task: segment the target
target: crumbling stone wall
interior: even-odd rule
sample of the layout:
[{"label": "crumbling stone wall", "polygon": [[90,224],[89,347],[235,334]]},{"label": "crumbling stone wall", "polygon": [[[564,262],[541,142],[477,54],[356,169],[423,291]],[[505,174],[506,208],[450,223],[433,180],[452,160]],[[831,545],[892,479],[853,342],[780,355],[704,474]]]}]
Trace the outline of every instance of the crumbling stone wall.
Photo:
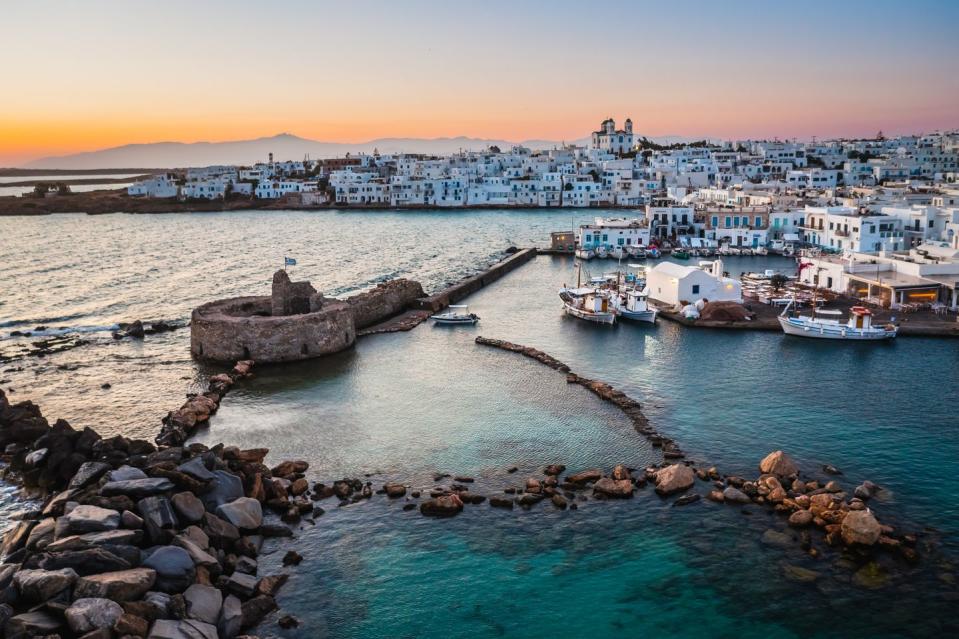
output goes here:
[{"label": "crumbling stone wall", "polygon": [[424,296],[424,291],[420,283],[406,279],[395,279],[378,285],[376,288],[349,298],[346,300],[351,306],[357,330],[359,330],[380,322],[401,312],[417,299]]}]

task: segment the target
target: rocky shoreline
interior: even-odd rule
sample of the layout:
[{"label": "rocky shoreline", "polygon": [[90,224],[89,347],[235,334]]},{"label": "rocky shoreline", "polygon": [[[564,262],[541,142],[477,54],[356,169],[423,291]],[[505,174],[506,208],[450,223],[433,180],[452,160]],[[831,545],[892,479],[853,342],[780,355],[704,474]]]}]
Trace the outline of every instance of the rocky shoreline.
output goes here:
[{"label": "rocky shoreline", "polygon": [[[43,502],[18,516],[19,522],[5,535],[0,553],[0,621],[6,637],[53,636],[101,639],[117,636],[168,638],[193,637],[235,637],[278,608],[274,597],[288,578],[288,574],[258,575],[257,556],[266,537],[292,537],[291,527],[268,520],[264,508],[282,512],[283,521],[293,522],[313,515],[314,503],[307,496],[306,461],[287,461],[270,468],[263,464],[268,449],[241,450],[229,446],[181,445],[188,433],[214,413],[222,396],[238,381],[251,374],[252,362],[239,362],[229,374],[212,376],[208,392],[193,397],[165,419],[159,447],[149,442],[117,436],[105,440],[92,429],[77,430],[61,419],[51,426],[31,401],[11,404],[0,390],[0,443],[7,466],[3,476],[22,485],[24,494]],[[295,565],[301,558],[290,551],[283,565]],[[299,623],[289,615],[279,620],[286,628]]]}]

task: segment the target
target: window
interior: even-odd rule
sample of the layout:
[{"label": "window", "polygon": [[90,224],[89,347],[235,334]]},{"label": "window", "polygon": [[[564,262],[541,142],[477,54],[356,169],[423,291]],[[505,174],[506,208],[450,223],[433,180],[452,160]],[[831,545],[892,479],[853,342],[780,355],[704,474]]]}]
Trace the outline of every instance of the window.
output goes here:
[{"label": "window", "polygon": [[617,240],[617,244],[621,246],[624,244],[624,239],[621,237],[620,236]]},{"label": "window", "polygon": [[698,285],[692,285],[692,294],[696,295],[699,294],[700,290],[700,285],[696,284]]},{"label": "window", "polygon": [[711,225],[714,227],[718,227],[718,216],[712,216],[711,221]]},{"label": "window", "polygon": [[755,219],[755,226],[757,227],[761,227],[762,225],[762,219],[760,216],[756,216]]},{"label": "window", "polygon": [[725,218],[725,226],[727,227],[731,227],[732,225],[731,221],[731,217],[727,216]]}]

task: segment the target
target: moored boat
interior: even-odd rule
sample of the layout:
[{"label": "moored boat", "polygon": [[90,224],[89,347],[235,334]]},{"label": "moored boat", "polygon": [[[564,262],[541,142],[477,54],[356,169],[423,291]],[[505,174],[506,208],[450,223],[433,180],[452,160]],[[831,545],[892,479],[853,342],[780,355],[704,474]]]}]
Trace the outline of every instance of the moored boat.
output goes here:
[{"label": "moored boat", "polygon": [[439,324],[455,325],[462,324],[474,324],[480,319],[476,314],[468,312],[468,305],[449,305],[447,312],[431,315],[430,319]]},{"label": "moored boat", "polygon": [[675,259],[686,260],[690,259],[690,254],[688,251],[681,249],[677,249],[672,252],[672,255]]},{"label": "moored boat", "polygon": [[564,288],[559,290],[559,295],[564,304],[565,312],[570,315],[587,321],[605,324],[614,324],[616,317],[615,307],[611,299],[611,295],[608,290],[589,287],[579,287],[577,288]]},{"label": "moored boat", "polygon": [[575,255],[578,259],[587,260],[591,259],[595,256],[595,252],[591,249],[580,248],[576,250]]},{"label": "moored boat", "polygon": [[617,246],[610,251],[609,254],[610,257],[617,260],[620,260],[627,255],[625,248]]},{"label": "moored boat", "polygon": [[616,311],[621,318],[637,321],[655,323],[658,310],[649,306],[647,296],[645,292],[635,287],[631,287],[621,291],[618,297]]},{"label": "moored boat", "polygon": [[811,316],[791,316],[787,314],[793,303],[793,299],[784,309],[778,318],[784,332],[789,335],[813,338],[864,341],[884,340],[896,337],[898,328],[892,324],[880,328],[872,325],[872,311],[861,306],[852,307],[847,322],[843,323],[838,319],[831,319],[821,316],[842,316],[842,311],[817,309],[814,304]]}]

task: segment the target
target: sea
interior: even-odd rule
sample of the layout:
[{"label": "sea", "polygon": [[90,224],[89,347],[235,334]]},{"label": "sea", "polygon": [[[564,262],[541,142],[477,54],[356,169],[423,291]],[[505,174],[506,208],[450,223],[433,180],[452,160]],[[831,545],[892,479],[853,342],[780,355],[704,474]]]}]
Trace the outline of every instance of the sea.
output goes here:
[{"label": "sea", "polygon": [[[277,601],[301,626],[280,630],[274,617],[257,634],[288,637],[919,637],[955,635],[959,569],[959,341],[906,336],[884,345],[822,342],[763,332],[694,329],[672,323],[593,325],[565,316],[556,290],[576,278],[571,257],[540,256],[464,301],[482,318],[475,327],[420,326],[409,332],[364,337],[349,351],[311,362],[256,367],[254,377],[237,385],[196,441],[270,448],[268,463],[295,458],[308,460],[310,479],[327,482],[345,477],[429,489],[438,473],[472,476],[474,491],[493,496],[558,462],[574,470],[623,464],[637,468],[663,460],[620,412],[536,361],[473,343],[478,335],[534,346],[567,363],[576,373],[608,382],[640,401],[653,427],[676,441],[691,459],[729,474],[755,477],[761,457],[780,448],[794,457],[808,479],[836,479],[847,492],[867,478],[883,488],[870,505],[882,522],[919,535],[922,560],[914,567],[888,556],[865,570],[859,557],[828,551],[816,560],[804,552],[783,518],[757,506],[735,507],[702,501],[679,507],[646,488],[629,501],[577,501],[578,510],[558,510],[548,503],[509,511],[476,504],[450,520],[428,519],[383,496],[345,507],[323,500],[324,515],[297,525],[295,539],[266,544],[260,573],[287,571],[292,577]],[[0,353],[48,336],[79,333],[89,343],[61,353],[2,364],[0,383],[12,401],[31,399],[47,416],[112,434],[153,438],[164,415],[220,368],[191,360],[188,328],[135,340],[111,338],[118,323],[136,319],[187,322],[192,308],[213,298],[268,293],[272,274],[290,256],[298,261],[289,273],[330,295],[348,295],[394,277],[411,277],[433,292],[502,258],[508,246],[547,246],[549,234],[622,211],[289,211],[0,218]],[[794,273],[793,260],[770,256],[723,258],[731,275],[770,269]],[[16,506],[14,489],[0,490],[0,521]],[[306,558],[295,568],[282,568],[281,557],[291,547]],[[592,260],[587,266],[595,275],[617,268],[617,262]],[[841,468],[842,476],[824,475],[824,463]]]}]

